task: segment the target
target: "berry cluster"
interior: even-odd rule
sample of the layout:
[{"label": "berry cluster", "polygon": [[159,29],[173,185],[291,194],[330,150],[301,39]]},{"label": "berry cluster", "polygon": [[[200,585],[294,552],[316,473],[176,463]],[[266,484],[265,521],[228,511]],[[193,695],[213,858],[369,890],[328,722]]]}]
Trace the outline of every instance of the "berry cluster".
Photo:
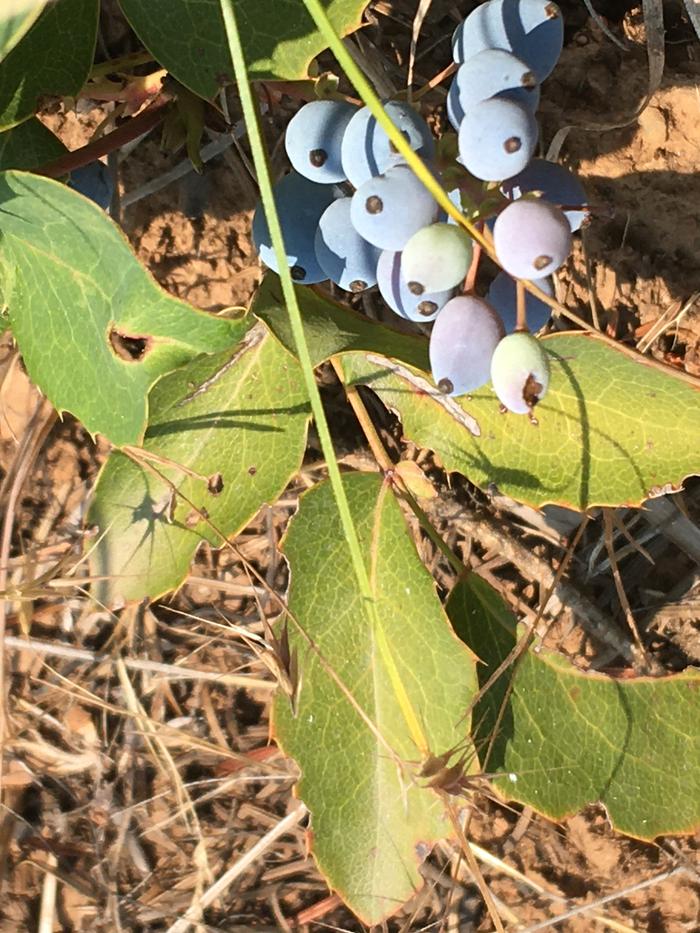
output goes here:
[{"label": "berry cluster", "polygon": [[[486,0],[455,30],[452,53],[458,68],[448,94],[447,115],[458,134],[455,171],[442,173],[436,166],[436,145],[427,123],[407,102],[387,101],[385,111],[410,146],[450,189],[449,199],[462,211],[462,189],[481,184],[482,200],[496,190],[500,203],[495,220],[472,209],[471,217],[488,225],[501,271],[493,281],[484,300],[472,294],[457,294],[473,262],[474,242],[466,230],[447,216],[398,152],[367,106],[359,108],[343,100],[319,100],[303,105],[289,123],[284,141],[293,170],[275,185],[274,196],[293,280],[307,285],[327,280],[354,294],[376,285],[388,306],[399,315],[414,322],[435,322],[430,336],[430,362],[435,383],[444,394],[459,395],[474,391],[490,379],[501,403],[514,412],[529,413],[548,388],[548,359],[537,341],[518,324],[516,279],[533,279],[549,296],[554,292],[549,277],[567,260],[572,235],[584,219],[585,193],[576,177],[560,165],[533,157],[538,141],[537,109],[540,84],[554,68],[562,48],[563,26],[559,8],[550,0]],[[265,214],[259,204],[253,223],[253,239],[263,261],[278,272]],[[539,330],[549,318],[549,307],[528,293],[523,307],[532,329]]]}]

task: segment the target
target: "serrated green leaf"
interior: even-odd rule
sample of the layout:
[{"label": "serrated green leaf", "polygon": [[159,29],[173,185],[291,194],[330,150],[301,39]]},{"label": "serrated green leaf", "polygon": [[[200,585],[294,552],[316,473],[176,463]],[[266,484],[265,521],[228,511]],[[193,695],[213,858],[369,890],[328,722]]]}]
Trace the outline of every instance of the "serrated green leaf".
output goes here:
[{"label": "serrated green leaf", "polygon": [[447,470],[461,472],[482,489],[493,482],[505,494],[538,507],[549,502],[583,510],[595,505],[637,505],[667,484],[677,484],[700,467],[700,392],[673,376],[636,362],[593,337],[581,333],[548,337],[543,344],[551,356],[552,377],[548,394],[536,408],[538,424],[534,426],[523,416],[500,413],[498,402],[489,385],[458,401],[440,396],[426,374],[384,362],[377,354],[348,353],[342,357],[347,379],[371,387],[402,419],[405,434],[421,446],[433,449]]},{"label": "serrated green leaf", "polygon": [[4,0],[8,8],[0,12],[0,63],[17,44],[31,27],[42,11],[46,0],[22,0],[18,2],[11,0]]},{"label": "serrated green leaf", "polygon": [[[661,678],[621,679],[577,670],[564,658],[548,651],[526,652],[513,677],[512,690],[486,768],[513,775],[496,782],[506,797],[529,805],[553,819],[561,819],[596,801],[603,802],[617,830],[647,840],[661,834],[694,832],[700,825],[700,670]],[[446,606],[456,631],[485,663],[477,667],[482,685],[515,645],[515,620],[497,592],[484,581],[473,575],[456,586]],[[476,747],[485,748],[496,725],[508,678],[512,677],[510,670],[488,691],[473,713]]]},{"label": "serrated green leaf", "polygon": [[14,169],[31,170],[64,154],[67,150],[61,141],[35,116],[0,134],[0,171]]},{"label": "serrated green leaf", "polygon": [[[396,331],[330,299],[309,287],[296,286],[295,291],[303,318],[305,333],[313,363],[317,365],[334,355],[348,350],[369,350],[420,368],[428,368],[427,341],[423,338]],[[290,352],[296,352],[278,275],[268,272],[257,292],[251,310],[264,320]]]},{"label": "serrated green leaf", "polygon": [[[383,660],[378,630],[371,628],[356,583],[330,486],[326,481],[303,496],[284,543],[291,574],[289,605],[294,617],[314,642],[325,663],[290,622],[289,637],[299,656],[301,685],[296,716],[286,696],[279,695],[274,706],[274,732],[283,749],[297,761],[302,773],[298,790],[312,814],[313,853],[329,883],[364,922],[372,924],[395,912],[420,885],[418,847],[451,833],[440,799],[418,779],[401,776],[389,751],[327,672],[333,670],[394,752],[407,763],[421,757],[409,734],[389,670]],[[473,660],[449,630],[431,578],[420,561],[399,508],[390,489],[377,474],[347,474],[342,479],[365,556],[380,624],[402,683],[433,752],[440,753],[463,741],[467,724],[463,717],[474,690]]]},{"label": "serrated green leaf", "polygon": [[76,94],[85,82],[92,64],[96,38],[99,5],[98,0],[58,0],[50,4],[19,43],[9,53],[0,66],[0,130],[16,125],[34,113],[42,96],[68,96]]},{"label": "serrated green leaf", "polygon": [[167,295],[137,261],[120,229],[91,201],[56,181],[25,173],[7,172],[0,174],[0,254],[4,299],[9,307],[10,322],[31,379],[44,392],[57,409],[73,412],[91,433],[103,434],[116,445],[139,443],[146,425],[148,391],[158,378],[201,353],[215,352],[233,345],[247,325],[211,316]]},{"label": "serrated green leaf", "polygon": [[[161,459],[138,463],[118,451],[111,455],[99,477],[88,520],[104,533],[90,552],[91,573],[109,577],[95,588],[98,600],[110,605],[121,599],[154,598],[178,587],[186,575],[196,547],[204,538],[218,548],[223,543],[219,532],[228,537],[238,532],[266,502],[274,502],[300,466],[304,451],[309,413],[299,365],[259,323],[250,329],[240,345],[222,354],[199,359],[163,378],[151,392],[149,425],[143,447],[146,452]],[[172,486],[147,467],[148,462],[176,486],[181,496],[174,496]],[[207,478],[221,475],[222,488],[208,486]],[[200,518],[193,508],[206,511],[213,528]],[[190,474],[166,464],[166,460],[185,468]]]},{"label": "serrated green leaf", "polygon": [[[158,61],[183,84],[204,98],[212,99],[223,84],[232,81],[231,59],[226,40],[219,0],[124,0],[120,0],[123,11],[140,39]],[[306,11],[302,0],[236,0],[236,12],[251,80],[299,80],[307,77],[309,64],[327,45]],[[369,0],[326,0],[325,7],[340,36],[359,28],[362,13]]]}]

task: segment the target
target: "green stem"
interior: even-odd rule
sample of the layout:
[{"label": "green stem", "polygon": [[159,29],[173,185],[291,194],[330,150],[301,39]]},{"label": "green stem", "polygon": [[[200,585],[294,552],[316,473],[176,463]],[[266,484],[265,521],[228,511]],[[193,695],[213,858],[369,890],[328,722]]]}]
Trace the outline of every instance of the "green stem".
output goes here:
[{"label": "green stem", "polygon": [[121,73],[129,71],[138,66],[151,63],[154,59],[151,53],[147,51],[142,51],[131,53],[94,65],[89,76],[92,80],[96,80],[108,74],[117,73]]},{"label": "green stem", "polygon": [[[380,649],[384,655],[388,649],[384,643],[370,581],[356,529],[352,518],[315,377],[293,281],[289,270],[282,232],[275,207],[271,179],[256,107],[250,85],[241,41],[232,0],[220,0],[220,4],[240,99],[254,161],[262,201],[278,266],[282,289],[290,320],[290,324],[322,450],[357,582],[369,620],[379,640]],[[399,696],[404,716],[414,741],[422,751],[425,747],[425,741],[416,716],[406,698]],[[393,658],[383,657],[390,675],[396,674]]]}]

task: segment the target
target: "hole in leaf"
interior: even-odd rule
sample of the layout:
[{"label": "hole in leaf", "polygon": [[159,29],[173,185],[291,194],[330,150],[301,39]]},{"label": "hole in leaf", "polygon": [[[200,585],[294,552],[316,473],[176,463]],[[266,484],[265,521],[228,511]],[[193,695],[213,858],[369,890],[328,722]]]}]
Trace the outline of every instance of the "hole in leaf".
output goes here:
[{"label": "hole in leaf", "polygon": [[208,512],[205,508],[199,509],[192,508],[185,519],[185,526],[190,529],[195,527],[202,520],[208,519]]},{"label": "hole in leaf", "polygon": [[213,474],[208,478],[207,485],[209,493],[216,496],[222,492],[224,488],[224,481],[221,473],[218,472]]},{"label": "hole in leaf", "polygon": [[150,336],[131,335],[123,333],[112,327],[108,337],[110,345],[114,353],[121,359],[127,362],[140,362],[151,348],[152,340]]}]

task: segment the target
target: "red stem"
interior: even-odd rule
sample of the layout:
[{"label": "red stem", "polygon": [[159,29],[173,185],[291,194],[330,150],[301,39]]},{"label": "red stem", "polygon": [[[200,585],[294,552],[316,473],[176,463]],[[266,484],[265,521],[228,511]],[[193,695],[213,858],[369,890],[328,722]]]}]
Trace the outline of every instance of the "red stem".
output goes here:
[{"label": "red stem", "polygon": [[[465,280],[464,287],[464,293],[468,294],[473,291],[476,279],[482,251],[481,243],[475,242],[473,248],[472,261]],[[482,225],[477,224],[477,228],[481,230]]]},{"label": "red stem", "polygon": [[516,279],[516,332],[528,332],[526,316],[526,291],[522,279]]},{"label": "red stem", "polygon": [[171,100],[170,96],[160,95],[148,108],[122,124],[110,133],[84,146],[70,152],[34,170],[36,174],[56,178],[61,177],[82,166],[88,164],[105,155],[117,150],[127,143],[158,125],[164,119],[164,108]]}]

